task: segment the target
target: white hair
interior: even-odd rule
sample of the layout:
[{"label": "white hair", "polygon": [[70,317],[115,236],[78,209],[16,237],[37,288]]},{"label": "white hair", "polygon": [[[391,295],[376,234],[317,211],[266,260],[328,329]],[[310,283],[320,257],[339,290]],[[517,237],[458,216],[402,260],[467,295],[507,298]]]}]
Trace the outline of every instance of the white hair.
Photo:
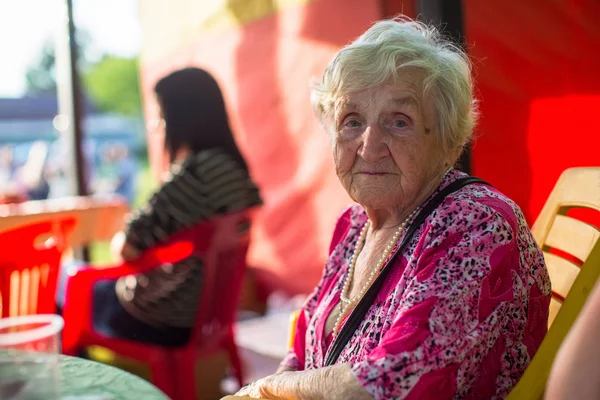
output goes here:
[{"label": "white hair", "polygon": [[326,125],[332,122],[334,109],[338,100],[343,96],[394,81],[400,74],[403,68],[411,67],[421,69],[425,75],[423,82],[423,98],[429,100],[434,109],[434,130],[437,134],[442,148],[453,164],[458,158],[463,148],[471,138],[477,118],[477,104],[473,97],[473,83],[471,73],[471,63],[465,52],[442,35],[435,27],[403,17],[390,20],[379,21],[356,40],[339,51],[326,69],[320,81],[313,85],[311,99],[318,117]]}]

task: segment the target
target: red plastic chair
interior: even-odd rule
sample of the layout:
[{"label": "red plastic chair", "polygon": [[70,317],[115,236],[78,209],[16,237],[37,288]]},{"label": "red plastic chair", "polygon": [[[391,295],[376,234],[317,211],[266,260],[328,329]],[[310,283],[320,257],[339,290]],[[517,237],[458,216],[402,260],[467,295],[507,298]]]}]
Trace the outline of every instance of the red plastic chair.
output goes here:
[{"label": "red plastic chair", "polygon": [[[247,229],[241,230],[249,221],[249,212],[240,212],[209,221],[173,236],[167,244],[147,251],[137,261],[125,263],[115,268],[97,270],[89,269],[79,271],[69,279],[65,307],[63,313],[66,322],[63,332],[63,353],[74,355],[83,348],[94,345],[105,347],[123,356],[134,359],[149,365],[153,383],[172,399],[196,399],[195,364],[197,359],[208,356],[224,348],[227,352],[238,379],[242,384],[242,370],[233,335],[233,325],[246,264],[245,260],[249,239]],[[204,282],[196,320],[189,343],[180,348],[168,348],[109,337],[94,330],[91,313],[93,301],[92,286],[100,280],[115,279],[126,275],[146,272],[167,263],[173,264],[194,254],[204,262]]]},{"label": "red plastic chair", "polygon": [[59,267],[62,254],[68,244],[68,239],[76,224],[76,218],[63,218],[50,221],[25,225],[0,232],[0,288],[0,317],[55,313],[55,294]]}]

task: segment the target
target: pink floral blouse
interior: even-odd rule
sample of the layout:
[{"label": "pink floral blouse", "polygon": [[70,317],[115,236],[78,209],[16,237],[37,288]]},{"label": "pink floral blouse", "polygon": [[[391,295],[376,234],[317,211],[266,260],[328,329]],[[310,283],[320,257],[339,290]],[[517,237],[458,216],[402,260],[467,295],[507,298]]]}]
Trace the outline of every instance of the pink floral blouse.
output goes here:
[{"label": "pink floral blouse", "polygon": [[[347,363],[363,387],[377,399],[502,399],[511,391],[526,368],[546,333],[551,290],[549,278],[542,254],[534,239],[518,206],[496,190],[486,185],[472,184],[452,194],[431,214],[417,231],[406,250],[397,260],[373,305],[336,362]],[[281,364],[300,370],[322,368],[333,343],[324,336],[325,320],[339,300],[344,278],[360,231],[367,219],[364,209],[356,204],[346,210],[337,222],[328,258],[321,281],[307,300],[298,319],[294,346]],[[445,177],[440,189],[465,174],[454,170]]]}]

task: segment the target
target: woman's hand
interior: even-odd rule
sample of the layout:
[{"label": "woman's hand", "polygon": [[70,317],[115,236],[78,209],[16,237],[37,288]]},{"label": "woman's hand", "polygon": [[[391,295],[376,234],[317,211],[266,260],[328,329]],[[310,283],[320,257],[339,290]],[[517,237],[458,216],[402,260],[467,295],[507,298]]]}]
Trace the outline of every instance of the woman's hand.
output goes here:
[{"label": "woman's hand", "polygon": [[270,399],[275,400],[284,399],[289,400],[298,398],[294,393],[294,381],[296,381],[293,376],[297,372],[281,372],[258,380],[240,389],[235,395],[255,398]]},{"label": "woman's hand", "polygon": [[362,386],[355,377],[348,364],[340,364],[332,366],[316,369],[291,372],[282,372],[259,380],[241,389],[236,395],[257,398],[277,400],[283,399],[288,400],[304,399],[351,400],[372,400],[373,398]]},{"label": "woman's hand", "polygon": [[111,242],[110,248],[113,255],[118,261],[130,261],[138,258],[142,253],[133,246],[126,240],[126,236],[124,232],[118,232],[113,238]]}]

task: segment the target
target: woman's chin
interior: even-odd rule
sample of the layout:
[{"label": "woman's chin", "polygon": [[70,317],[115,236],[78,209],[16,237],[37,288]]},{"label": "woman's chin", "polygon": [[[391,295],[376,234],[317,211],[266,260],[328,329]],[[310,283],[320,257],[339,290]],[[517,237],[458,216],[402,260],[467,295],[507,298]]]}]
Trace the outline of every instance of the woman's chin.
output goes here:
[{"label": "woman's chin", "polygon": [[368,190],[361,190],[353,193],[352,199],[364,207],[375,209],[396,207],[402,202],[396,196],[390,195],[389,188],[371,188]]}]

